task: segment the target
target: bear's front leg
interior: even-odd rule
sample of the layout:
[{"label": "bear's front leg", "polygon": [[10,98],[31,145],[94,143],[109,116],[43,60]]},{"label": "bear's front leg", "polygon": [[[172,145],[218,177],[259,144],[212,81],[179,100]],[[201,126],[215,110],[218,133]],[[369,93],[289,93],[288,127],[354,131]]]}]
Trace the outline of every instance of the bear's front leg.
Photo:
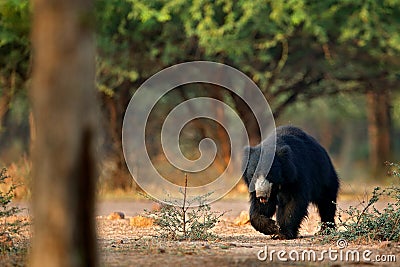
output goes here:
[{"label": "bear's front leg", "polygon": [[278,239],[292,239],[297,238],[299,229],[303,218],[307,216],[308,201],[293,197],[289,198],[290,197],[281,197],[279,201],[277,213],[277,222],[279,226],[279,230]]},{"label": "bear's front leg", "polygon": [[264,234],[269,235],[275,235],[279,233],[279,229],[274,220],[265,216],[260,214],[256,215],[252,214],[254,215],[250,215],[250,221],[252,226],[258,231]]},{"label": "bear's front leg", "polygon": [[250,213],[249,211],[251,225],[258,231],[264,234],[269,235],[275,235],[279,233],[279,229],[274,220],[271,219],[276,210],[276,201],[272,201],[265,203],[260,203],[258,199],[252,196],[251,198]]}]

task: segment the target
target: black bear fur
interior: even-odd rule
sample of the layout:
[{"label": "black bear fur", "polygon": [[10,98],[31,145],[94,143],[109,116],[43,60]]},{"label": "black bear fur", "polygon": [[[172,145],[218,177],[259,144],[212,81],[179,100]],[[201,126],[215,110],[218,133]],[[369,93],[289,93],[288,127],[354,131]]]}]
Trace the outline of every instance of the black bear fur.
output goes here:
[{"label": "black bear fur", "polygon": [[[334,218],[336,211],[336,201],[339,188],[339,180],[328,153],[315,139],[300,129],[292,126],[281,126],[276,129],[276,146],[275,155],[270,169],[268,172],[267,154],[273,152],[273,134],[267,138],[257,146],[245,148],[245,160],[243,166],[244,170],[243,177],[248,187],[256,178],[261,177],[267,181],[257,181],[260,183],[267,182],[268,185],[273,185],[269,189],[269,196],[257,197],[257,194],[266,194],[254,191],[250,193],[250,221],[253,227],[258,231],[265,234],[275,235],[279,238],[286,239],[296,238],[302,221],[306,216],[309,203],[315,204],[319,213],[323,227],[334,227]],[[277,226],[271,218],[276,213]],[[261,147],[266,153],[261,154]]]}]

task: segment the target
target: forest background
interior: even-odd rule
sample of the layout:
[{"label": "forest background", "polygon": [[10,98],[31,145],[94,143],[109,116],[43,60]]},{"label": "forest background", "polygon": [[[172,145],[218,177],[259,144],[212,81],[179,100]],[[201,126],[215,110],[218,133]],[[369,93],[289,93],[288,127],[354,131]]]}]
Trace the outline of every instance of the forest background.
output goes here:
[{"label": "forest background", "polygon": [[[127,170],[122,152],[121,134],[124,112],[133,94],[144,81],[160,70],[178,63],[199,60],[208,60],[227,64],[244,72],[259,86],[271,106],[277,125],[292,124],[301,127],[318,139],[331,155],[342,180],[350,183],[369,182],[385,183],[386,171],[384,161],[398,161],[400,153],[400,1],[395,0],[367,1],[332,0],[326,1],[285,1],[173,0],[169,1],[119,0],[97,0],[95,11],[96,20],[96,83],[101,104],[101,141],[99,147],[101,156],[100,193],[137,191],[137,187]],[[28,0],[1,0],[0,5],[0,166],[6,166],[14,179],[24,184],[17,192],[17,198],[30,197],[31,172],[30,145],[35,136],[34,123],[28,98],[31,79],[32,53],[30,41],[31,8]],[[173,181],[178,174],[166,161],[159,142],[161,125],[169,111],[178,104],[193,97],[208,96],[223,101],[235,109],[245,124],[252,144],[258,144],[260,136],[252,115],[242,101],[228,91],[211,85],[195,84],[176,89],[162,99],[147,128],[151,134],[147,144],[149,153],[158,169]],[[226,132],[214,122],[200,119],[189,124],[182,133],[181,148],[189,158],[196,158],[199,152],[197,148],[200,140],[207,136],[216,141],[218,148],[217,160],[204,176],[208,177],[200,182],[210,181],[224,169],[229,151]],[[224,114],[215,109],[220,119],[224,121]]]}]

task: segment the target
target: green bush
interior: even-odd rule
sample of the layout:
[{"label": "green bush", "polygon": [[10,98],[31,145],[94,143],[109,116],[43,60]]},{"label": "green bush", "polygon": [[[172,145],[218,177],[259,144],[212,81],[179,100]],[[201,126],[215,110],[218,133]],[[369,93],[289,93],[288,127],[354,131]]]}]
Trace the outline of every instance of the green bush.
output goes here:
[{"label": "green bush", "polygon": [[[339,221],[337,229],[329,232],[325,239],[329,241],[343,238],[349,241],[362,240],[371,241],[369,240],[386,241],[400,241],[400,164],[394,163],[387,163],[390,169],[389,174],[397,179],[393,185],[383,188],[379,187],[375,187],[370,198],[366,201],[362,201],[361,206],[362,208],[351,206],[347,209],[339,209],[338,219]],[[380,210],[377,209],[375,205],[378,201],[382,201],[382,197],[388,202],[384,208]]]},{"label": "green bush", "polygon": [[[184,190],[181,192],[183,201],[175,201],[172,205],[168,205],[158,202],[161,206],[160,210],[152,212],[151,216],[155,218],[155,224],[160,227],[161,238],[162,237],[181,240],[187,239],[194,240],[207,240],[216,237],[209,231],[219,222],[219,218],[223,216],[226,212],[217,212],[211,211],[211,207],[209,204],[205,204],[207,199],[212,193],[209,193],[195,198],[189,201],[186,197],[187,177],[185,174],[185,183]],[[196,207],[189,208],[193,204],[199,205]]]}]

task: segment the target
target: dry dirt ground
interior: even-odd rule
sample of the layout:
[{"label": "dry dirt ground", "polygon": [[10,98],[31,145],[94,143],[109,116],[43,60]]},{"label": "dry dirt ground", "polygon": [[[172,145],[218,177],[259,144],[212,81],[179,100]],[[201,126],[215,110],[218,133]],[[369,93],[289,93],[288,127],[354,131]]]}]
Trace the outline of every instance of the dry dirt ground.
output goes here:
[{"label": "dry dirt ground", "polygon": [[[144,213],[144,209],[150,210],[154,207],[154,203],[149,201],[122,201],[108,200],[98,203],[96,222],[97,222],[98,240],[102,266],[244,266],[282,265],[291,266],[399,266],[400,258],[400,243],[392,242],[381,242],[349,243],[341,249],[335,241],[323,244],[320,237],[313,236],[318,230],[319,217],[314,207],[310,207],[308,219],[303,222],[300,232],[300,238],[293,240],[274,240],[269,236],[258,233],[249,224],[241,225],[235,224],[235,220],[241,212],[249,210],[247,200],[224,200],[216,202],[211,205],[214,211],[228,211],[213,230],[217,237],[216,239],[207,241],[174,241],[161,238],[157,227],[153,226],[141,227],[130,224],[130,218]],[[20,255],[9,255],[5,257],[0,256],[0,266],[18,266],[25,265]],[[121,212],[125,213],[125,219],[110,220],[107,216],[113,212]],[[339,201],[339,206],[345,208],[356,203],[352,201]],[[359,262],[356,255],[360,255]],[[363,254],[367,257],[363,260]]]},{"label": "dry dirt ground", "polygon": [[[276,265],[297,266],[321,265],[326,266],[365,266],[399,266],[400,258],[400,244],[392,242],[371,242],[362,244],[341,242],[342,249],[335,241],[322,245],[321,238],[313,235],[318,231],[319,218],[315,208],[310,207],[308,219],[303,222],[300,232],[300,238],[293,240],[274,240],[254,230],[249,224],[241,225],[235,224],[235,220],[239,215],[241,211],[249,209],[246,200],[236,201],[223,200],[212,204],[213,210],[222,211],[227,211],[213,231],[218,236],[216,240],[202,241],[173,241],[160,238],[156,227],[139,227],[130,225],[129,218],[138,214],[142,214],[144,209],[150,210],[153,204],[149,202],[101,202],[98,208],[97,227],[102,260],[105,266],[260,266],[270,264]],[[126,214],[126,219],[112,220],[107,219],[107,215],[113,211],[120,211]],[[344,208],[353,203],[344,201],[340,205]]]}]

